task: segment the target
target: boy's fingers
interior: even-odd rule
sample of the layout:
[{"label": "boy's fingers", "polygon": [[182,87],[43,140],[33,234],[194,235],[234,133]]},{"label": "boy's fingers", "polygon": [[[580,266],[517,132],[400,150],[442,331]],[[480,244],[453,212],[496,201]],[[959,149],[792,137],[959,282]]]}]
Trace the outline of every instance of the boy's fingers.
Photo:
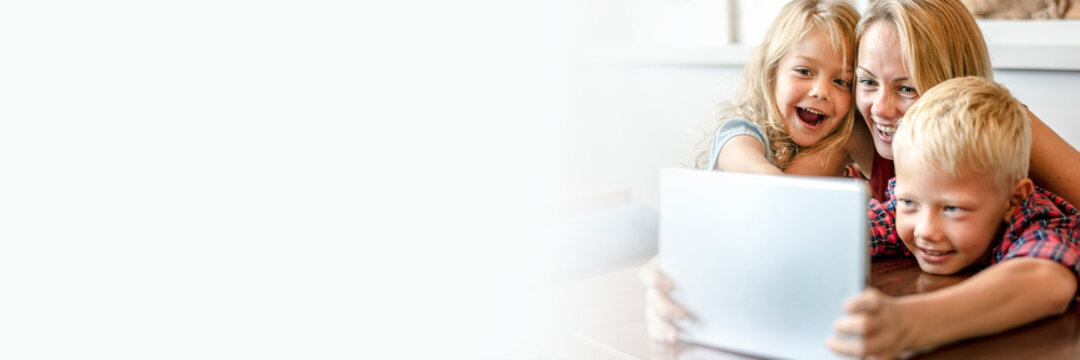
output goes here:
[{"label": "boy's fingers", "polygon": [[670,300],[665,293],[652,289],[648,289],[646,294],[647,308],[652,310],[652,312],[667,321],[678,320],[685,318],[686,314],[685,310]]},{"label": "boy's fingers", "polygon": [[865,356],[865,350],[861,341],[857,340],[843,340],[833,337],[827,339],[826,345],[829,349],[835,352],[843,355],[861,358]]},{"label": "boy's fingers", "polygon": [[863,314],[857,314],[839,319],[834,322],[834,329],[837,333],[847,335],[854,335],[861,336],[870,333],[868,324],[869,320],[867,316]]},{"label": "boy's fingers", "polygon": [[870,288],[865,290],[854,298],[851,298],[845,301],[844,308],[845,312],[849,313],[872,312],[876,311],[879,307],[881,303],[881,293],[874,289]]},{"label": "boy's fingers", "polygon": [[890,352],[887,348],[890,344],[886,343],[884,338],[880,337],[868,337],[863,339],[862,343],[863,351],[863,355],[873,359],[895,359],[899,354]]}]

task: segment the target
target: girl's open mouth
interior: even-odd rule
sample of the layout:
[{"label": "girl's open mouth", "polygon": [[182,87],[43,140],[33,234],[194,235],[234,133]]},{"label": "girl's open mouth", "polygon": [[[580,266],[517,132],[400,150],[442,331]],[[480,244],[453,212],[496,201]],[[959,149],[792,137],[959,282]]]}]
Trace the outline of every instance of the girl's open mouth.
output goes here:
[{"label": "girl's open mouth", "polygon": [[810,109],[800,107],[796,107],[798,116],[800,120],[806,124],[809,128],[815,128],[819,126],[827,119],[826,115],[820,112]]}]

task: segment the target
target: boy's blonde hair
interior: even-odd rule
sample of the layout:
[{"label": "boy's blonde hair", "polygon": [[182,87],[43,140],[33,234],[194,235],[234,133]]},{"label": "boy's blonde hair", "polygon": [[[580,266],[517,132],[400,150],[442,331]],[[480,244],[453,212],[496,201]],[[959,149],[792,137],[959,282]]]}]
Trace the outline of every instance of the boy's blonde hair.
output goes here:
[{"label": "boy's blonde hair", "polygon": [[[834,49],[838,51],[845,63],[844,68],[851,70],[855,52],[854,30],[859,18],[858,12],[847,1],[833,0],[794,0],[784,6],[766,33],[763,41],[754,51],[744,67],[740,91],[735,101],[722,109],[718,114],[719,122],[706,134],[707,138],[699,147],[694,165],[698,168],[711,169],[715,164],[708,164],[709,153],[712,137],[723,123],[733,118],[744,118],[756,124],[764,130],[775,156],[775,164],[783,170],[800,150],[788,133],[775,100],[776,74],[780,62],[798,42],[814,31],[823,31]],[[844,144],[851,132],[854,115],[854,106],[852,106],[834,131],[806,150],[812,152],[836,149]]]},{"label": "boy's blonde hair", "polygon": [[921,93],[948,79],[965,76],[979,76],[989,79],[993,78],[992,68],[986,44],[974,17],[960,0],[874,0],[870,5],[857,27],[857,40],[861,41],[862,37],[871,26],[883,21],[894,26],[898,32],[903,64],[917,91]]},{"label": "boy's blonde hair", "polygon": [[960,176],[962,169],[994,177],[1005,190],[1011,190],[1013,185],[1028,175],[1031,140],[1030,126],[1022,105],[1002,86],[988,79],[973,76],[947,80],[930,89],[907,111],[894,137],[893,147],[898,160],[910,156],[917,156],[925,163],[953,176]]}]

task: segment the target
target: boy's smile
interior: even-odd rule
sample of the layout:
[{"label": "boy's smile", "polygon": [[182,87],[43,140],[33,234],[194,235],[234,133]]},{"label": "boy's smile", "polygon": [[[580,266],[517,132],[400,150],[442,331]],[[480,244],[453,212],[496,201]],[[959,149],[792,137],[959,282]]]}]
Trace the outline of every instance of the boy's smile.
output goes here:
[{"label": "boy's smile", "polygon": [[1005,189],[989,175],[974,173],[968,169],[961,169],[960,176],[953,176],[938,169],[936,165],[923,160],[921,156],[913,152],[896,161],[896,224],[898,233],[905,245],[914,255],[923,271],[928,273],[946,275],[956,273],[980,260],[985,256],[999,229],[1012,210],[1010,203],[1011,189]]},{"label": "boy's smile", "polygon": [[950,256],[956,254],[956,250],[948,250],[944,251],[934,250],[927,248],[922,247],[918,247],[918,252],[917,256],[923,259],[925,262],[937,264],[944,263],[952,257]]}]

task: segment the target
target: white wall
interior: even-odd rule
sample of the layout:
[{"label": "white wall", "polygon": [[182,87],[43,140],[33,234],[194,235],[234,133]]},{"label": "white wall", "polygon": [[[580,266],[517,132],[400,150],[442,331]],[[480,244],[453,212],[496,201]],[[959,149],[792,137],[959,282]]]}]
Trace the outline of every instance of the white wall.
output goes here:
[{"label": "white wall", "polygon": [[660,168],[689,164],[692,149],[701,138],[701,130],[712,117],[716,103],[732,95],[740,68],[734,67],[610,66],[591,69],[582,78],[582,92],[579,98],[581,119],[576,129],[575,156],[572,173],[580,175],[579,182],[585,192],[629,188],[632,199],[655,207],[658,199],[658,178]]},{"label": "white wall", "polygon": [[995,80],[1008,87],[1015,97],[1025,104],[1038,116],[1067,141],[1075,147],[1080,148],[1080,120],[1073,106],[1080,97],[1080,72],[1072,71],[1034,71],[1000,70],[995,72]]}]

